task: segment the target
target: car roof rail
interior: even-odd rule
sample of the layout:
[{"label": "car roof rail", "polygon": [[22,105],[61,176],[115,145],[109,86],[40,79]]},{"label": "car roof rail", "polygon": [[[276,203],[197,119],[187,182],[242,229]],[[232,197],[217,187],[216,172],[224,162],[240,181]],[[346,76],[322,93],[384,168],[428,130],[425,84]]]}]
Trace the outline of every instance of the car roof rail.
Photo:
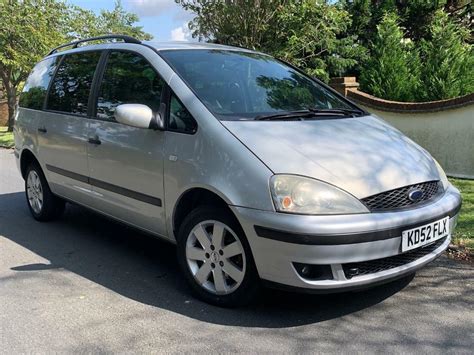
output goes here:
[{"label": "car roof rail", "polygon": [[111,34],[109,35],[105,35],[94,37],[87,38],[72,42],[59,46],[50,51],[48,54],[49,55],[56,53],[59,49],[71,46],[73,48],[77,48],[80,43],[88,42],[97,40],[116,39],[120,39],[127,43],[141,44],[141,41],[133,37],[127,35],[115,34]]}]

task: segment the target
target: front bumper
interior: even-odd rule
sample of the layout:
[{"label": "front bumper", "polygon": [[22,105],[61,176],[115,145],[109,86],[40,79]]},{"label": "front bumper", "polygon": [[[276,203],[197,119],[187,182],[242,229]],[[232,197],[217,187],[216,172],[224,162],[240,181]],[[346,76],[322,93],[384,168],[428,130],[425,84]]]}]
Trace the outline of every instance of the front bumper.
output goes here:
[{"label": "front bumper", "polygon": [[[442,196],[432,203],[419,208],[395,212],[373,213],[349,215],[317,216],[295,215],[256,210],[240,207],[232,207],[245,232],[252,250],[259,275],[263,280],[292,287],[325,291],[346,290],[384,282],[413,272],[438,257],[450,244],[450,235],[426,253],[406,263],[371,273],[347,277],[347,265],[353,263],[390,260],[395,256],[401,254],[401,231],[449,216],[449,230],[452,235],[461,203],[460,193],[451,185]],[[330,268],[330,278],[312,279],[302,277],[295,267],[295,263],[309,265],[323,265]]]}]

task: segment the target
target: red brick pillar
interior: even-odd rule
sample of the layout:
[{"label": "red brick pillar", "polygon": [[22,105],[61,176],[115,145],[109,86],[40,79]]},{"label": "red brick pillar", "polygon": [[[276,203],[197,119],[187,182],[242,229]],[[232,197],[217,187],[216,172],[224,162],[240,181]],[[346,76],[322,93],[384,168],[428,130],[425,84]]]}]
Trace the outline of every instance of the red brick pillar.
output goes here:
[{"label": "red brick pillar", "polygon": [[331,87],[340,93],[345,96],[347,96],[347,91],[350,90],[355,90],[359,87],[359,83],[356,81],[356,77],[338,77],[334,78],[331,78],[329,84]]}]

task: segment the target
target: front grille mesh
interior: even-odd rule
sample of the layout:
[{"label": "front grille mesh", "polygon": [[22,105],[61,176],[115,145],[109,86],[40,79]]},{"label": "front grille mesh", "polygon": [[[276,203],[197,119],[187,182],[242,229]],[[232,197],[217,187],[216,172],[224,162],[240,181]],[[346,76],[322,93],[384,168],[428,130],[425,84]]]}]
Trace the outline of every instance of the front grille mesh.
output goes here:
[{"label": "front grille mesh", "polygon": [[446,239],[446,237],[426,246],[418,248],[417,249],[393,256],[369,261],[354,263],[342,264],[343,270],[345,275],[348,279],[359,276],[372,274],[405,265],[415,261],[427,255],[435,250],[440,246],[441,246]]},{"label": "front grille mesh", "polygon": [[[421,203],[423,203],[435,197],[442,190],[438,181],[431,181],[429,182],[419,183],[384,192],[362,199],[362,202],[368,207],[370,211],[374,212],[395,210],[407,207],[411,207]],[[411,201],[408,197],[408,192],[413,189],[420,189],[423,193],[421,198],[415,202]]]}]

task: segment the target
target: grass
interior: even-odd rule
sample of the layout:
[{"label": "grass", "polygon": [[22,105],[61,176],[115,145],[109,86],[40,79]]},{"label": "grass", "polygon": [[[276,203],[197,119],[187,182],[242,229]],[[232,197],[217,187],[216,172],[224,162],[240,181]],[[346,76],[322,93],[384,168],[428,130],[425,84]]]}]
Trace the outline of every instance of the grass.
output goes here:
[{"label": "grass", "polygon": [[458,188],[461,192],[463,200],[463,203],[458,221],[458,224],[455,231],[453,240],[454,244],[466,247],[468,249],[472,252],[474,252],[474,180],[455,179],[450,179],[452,184]]},{"label": "grass", "polygon": [[2,147],[6,147],[10,148],[14,146],[14,142],[13,133],[11,132],[7,132],[7,127],[0,127],[0,146]]}]

